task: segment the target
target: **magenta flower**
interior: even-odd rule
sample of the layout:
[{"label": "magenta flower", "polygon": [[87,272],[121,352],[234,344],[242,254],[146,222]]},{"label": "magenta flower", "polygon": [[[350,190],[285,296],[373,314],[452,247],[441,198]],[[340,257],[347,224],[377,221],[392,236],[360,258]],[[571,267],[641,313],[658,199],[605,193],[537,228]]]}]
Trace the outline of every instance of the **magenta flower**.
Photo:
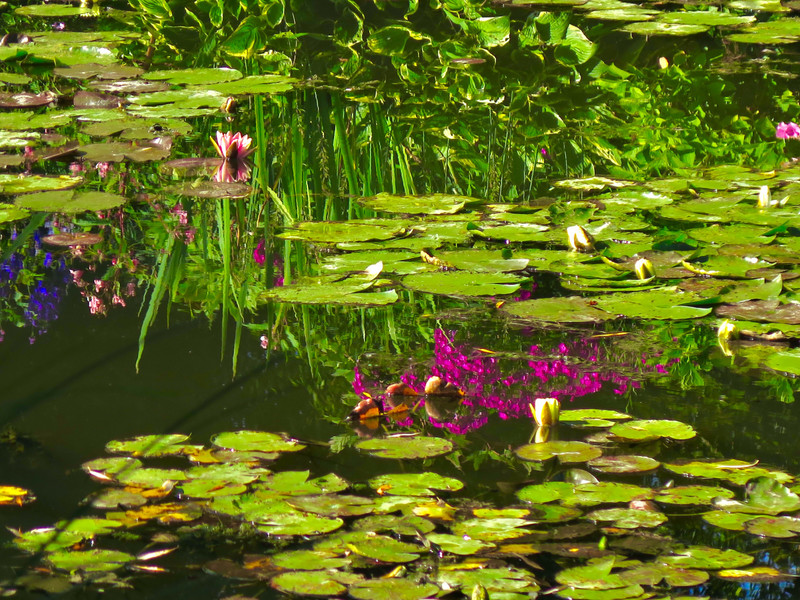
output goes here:
[{"label": "magenta flower", "polygon": [[226,161],[231,161],[244,160],[255,150],[250,148],[252,141],[250,137],[239,132],[233,134],[230,132],[223,133],[218,131],[216,135],[216,140],[211,140],[215,148],[222,159]]},{"label": "magenta flower", "polygon": [[800,126],[793,122],[786,123],[782,122],[778,124],[776,131],[776,137],[780,139],[793,139],[800,138]]},{"label": "magenta flower", "polygon": [[264,265],[266,258],[265,245],[265,241],[262,239],[257,245],[253,252],[253,257],[255,262],[259,265]]}]

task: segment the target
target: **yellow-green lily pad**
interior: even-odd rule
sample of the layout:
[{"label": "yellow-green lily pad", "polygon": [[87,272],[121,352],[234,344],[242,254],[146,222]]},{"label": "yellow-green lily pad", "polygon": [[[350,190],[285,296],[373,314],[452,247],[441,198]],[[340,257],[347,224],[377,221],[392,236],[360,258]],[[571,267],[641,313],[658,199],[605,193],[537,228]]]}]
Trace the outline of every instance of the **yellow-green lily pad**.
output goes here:
[{"label": "yellow-green lily pad", "polygon": [[417,436],[405,437],[374,438],[358,441],[356,447],[374,456],[383,458],[398,459],[428,458],[448,453],[453,450],[453,443],[442,438]]},{"label": "yellow-green lily pad", "polygon": [[295,452],[304,449],[304,445],[284,435],[266,432],[243,430],[242,431],[221,433],[214,436],[211,441],[213,445],[231,450],[242,451],[283,452]]},{"label": "yellow-green lily pad", "polygon": [[696,435],[695,430],[689,425],[678,421],[670,420],[634,420],[616,424],[610,428],[609,432],[615,436],[622,439],[635,441],[646,440],[663,437],[679,440],[683,440],[690,439]]},{"label": "yellow-green lily pad", "polygon": [[515,450],[518,457],[524,460],[540,462],[548,460],[556,456],[562,464],[586,462],[602,455],[602,451],[599,447],[578,441],[553,441],[548,442],[529,444],[520,447]]}]

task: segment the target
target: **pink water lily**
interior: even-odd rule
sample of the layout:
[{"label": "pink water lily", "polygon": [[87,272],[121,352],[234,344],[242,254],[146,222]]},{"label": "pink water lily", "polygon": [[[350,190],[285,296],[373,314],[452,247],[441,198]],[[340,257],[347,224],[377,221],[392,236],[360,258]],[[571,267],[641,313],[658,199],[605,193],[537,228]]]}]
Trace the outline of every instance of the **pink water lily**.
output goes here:
[{"label": "pink water lily", "polygon": [[222,159],[229,161],[243,160],[255,150],[250,148],[252,140],[248,135],[244,135],[239,132],[233,133],[229,132],[223,133],[218,131],[216,135],[216,141],[212,138],[212,142],[215,148]]},{"label": "pink water lily", "polygon": [[786,123],[782,122],[778,124],[776,131],[776,137],[780,139],[793,139],[800,138],[800,126],[793,122]]}]

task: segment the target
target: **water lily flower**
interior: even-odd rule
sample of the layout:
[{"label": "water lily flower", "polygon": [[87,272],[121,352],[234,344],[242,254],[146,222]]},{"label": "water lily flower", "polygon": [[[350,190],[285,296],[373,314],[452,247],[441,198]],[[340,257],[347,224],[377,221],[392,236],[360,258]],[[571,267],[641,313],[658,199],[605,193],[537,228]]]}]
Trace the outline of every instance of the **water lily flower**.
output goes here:
[{"label": "water lily flower", "polygon": [[218,131],[216,135],[216,140],[210,139],[221,158],[227,161],[231,161],[242,160],[248,157],[255,149],[250,147],[252,142],[251,138],[238,132],[234,134],[230,132],[223,133]]},{"label": "water lily flower", "polygon": [[642,280],[649,279],[655,276],[655,269],[651,261],[645,258],[641,258],[634,264],[634,270],[636,275],[638,279]]},{"label": "water lily flower", "polygon": [[771,204],[771,194],[770,190],[768,186],[765,185],[760,187],[758,198],[758,207],[763,208],[768,208]]},{"label": "water lily flower", "polygon": [[558,399],[554,398],[537,398],[534,404],[531,408],[535,422],[541,427],[546,427],[556,425],[559,419],[560,403]]},{"label": "water lily flower", "polygon": [[594,251],[595,249],[594,245],[595,241],[591,234],[585,230],[581,225],[574,225],[567,228],[568,241],[571,248],[576,251]]},{"label": "water lily flower", "polygon": [[778,124],[776,131],[776,137],[780,139],[791,139],[800,138],[800,126],[793,122],[786,123],[782,122]]}]

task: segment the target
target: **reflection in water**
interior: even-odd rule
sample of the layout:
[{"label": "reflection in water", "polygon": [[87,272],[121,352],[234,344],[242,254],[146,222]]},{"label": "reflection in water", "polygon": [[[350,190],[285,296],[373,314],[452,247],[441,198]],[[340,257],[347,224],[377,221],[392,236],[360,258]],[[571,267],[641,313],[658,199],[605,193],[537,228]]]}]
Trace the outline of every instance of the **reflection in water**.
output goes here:
[{"label": "reflection in water", "polygon": [[[502,419],[531,418],[531,406],[537,398],[550,397],[566,402],[601,391],[606,386],[610,386],[614,394],[621,395],[629,390],[642,387],[637,375],[646,372],[667,373],[665,365],[659,363],[651,365],[643,357],[640,362],[630,359],[626,362],[614,361],[597,339],[581,338],[561,344],[549,351],[537,345],[529,346],[527,358],[503,356],[490,350],[455,344],[456,331],[435,330],[433,361],[428,371],[422,374],[412,370],[401,374],[400,380],[418,395],[423,393],[424,381],[430,373],[464,391],[464,397],[427,395],[421,400],[431,425],[456,434],[464,434],[487,425],[490,412]],[[367,390],[378,386],[367,381],[357,365],[353,385],[355,393],[363,398],[370,394]],[[390,409],[396,404],[396,398],[386,395],[385,401]],[[395,422],[399,426],[409,426],[412,422],[410,417]]]}]

